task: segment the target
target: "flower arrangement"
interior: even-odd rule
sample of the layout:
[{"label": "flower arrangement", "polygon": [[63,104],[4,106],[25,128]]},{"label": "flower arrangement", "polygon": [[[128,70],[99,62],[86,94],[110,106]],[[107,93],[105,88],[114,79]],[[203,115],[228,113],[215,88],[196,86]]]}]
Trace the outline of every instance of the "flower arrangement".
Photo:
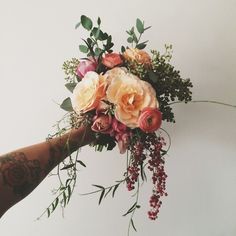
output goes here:
[{"label": "flower arrangement", "polygon": [[[101,19],[97,18],[96,27],[89,17],[82,15],[79,23],[75,28],[82,27],[88,32],[88,36],[79,47],[80,51],[86,55],[81,59],[74,58],[63,63],[63,68],[66,74],[65,87],[71,92],[71,96],[65,99],[60,107],[68,112],[58,124],[58,131],[56,135],[60,135],[68,129],[77,128],[83,125],[91,127],[96,136],[96,141],[90,144],[98,151],[111,150],[117,145],[121,154],[127,153],[127,167],[122,174],[124,178],[108,188],[100,185],[94,185],[97,189],[94,193],[100,192],[99,203],[110,193],[113,197],[121,183],[126,183],[127,191],[135,191],[136,201],[124,215],[131,214],[129,225],[136,229],[132,218],[136,209],[140,207],[138,203],[138,197],[140,182],[148,181],[146,171],[150,171],[153,188],[150,192],[150,209],[147,216],[152,220],[156,220],[162,203],[161,198],[167,195],[166,188],[165,156],[170,146],[170,138],[167,132],[161,126],[163,121],[170,122],[176,122],[171,106],[172,102],[178,101],[188,103],[191,99],[191,92],[192,82],[188,79],[182,79],[179,72],[170,63],[172,52],[172,46],[165,45],[165,51],[162,55],[158,50],[145,51],[148,41],[141,41],[144,32],[151,27],[145,27],[143,20],[137,19],[136,26],[126,31],[128,35],[127,41],[130,45],[121,47],[120,52],[113,50],[112,36],[101,30]],[[86,165],[76,156],[75,158],[71,157],[58,170],[58,176],[61,170],[67,170],[68,178],[65,183],[61,183],[57,193],[57,197],[47,209],[48,216],[54,211],[59,203],[64,206],[68,204],[75,185],[77,174],[76,164]],[[60,122],[66,120],[69,128],[60,128]]]}]

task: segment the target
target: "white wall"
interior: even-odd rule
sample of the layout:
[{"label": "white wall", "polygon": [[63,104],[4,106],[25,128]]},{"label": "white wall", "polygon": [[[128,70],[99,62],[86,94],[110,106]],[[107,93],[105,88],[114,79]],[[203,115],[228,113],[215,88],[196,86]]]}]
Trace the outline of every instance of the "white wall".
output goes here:
[{"label": "white wall", "polygon": [[[64,84],[61,66],[64,60],[75,56],[80,57],[78,46],[84,33],[74,30],[74,26],[78,21],[81,14],[85,14],[95,19],[99,15],[102,19],[104,28],[112,34],[118,50],[126,38],[125,32],[135,21],[137,17],[144,19],[147,25],[152,25],[152,29],[145,35],[150,41],[149,48],[163,49],[164,43],[172,43],[174,47],[173,63],[181,70],[184,77],[190,77],[194,84],[194,99],[211,99],[236,104],[235,88],[236,84],[236,0],[168,0],[94,1],[69,0],[65,1],[0,0],[0,106],[1,110],[0,129],[0,153],[4,153],[20,147],[41,141],[52,131],[52,126],[63,114],[54,101],[59,102],[67,95]],[[163,124],[172,136],[172,145],[166,165],[168,176],[167,188],[169,195],[164,201],[159,220],[151,222],[147,219],[146,214],[151,186],[144,186],[141,199],[142,208],[137,212],[135,219],[138,232],[131,235],[194,236],[227,236],[236,235],[236,155],[236,124],[236,110],[228,107],[206,104],[175,105],[176,125]],[[128,219],[121,216],[129,207],[132,201],[125,188],[118,190],[116,198],[112,200],[108,198],[101,207],[97,206],[97,196],[82,197],[78,194],[91,190],[91,184],[112,184],[122,176],[125,159],[119,155],[117,150],[111,153],[96,153],[88,147],[81,152],[81,159],[88,165],[86,169],[81,169],[79,182],[71,203],[66,209],[64,219],[59,209],[50,219],[44,218],[39,221],[35,220],[52,200],[51,190],[57,183],[56,179],[48,178],[28,197],[8,211],[0,221],[1,236],[71,235],[81,235],[85,236],[100,235],[126,236]]]}]

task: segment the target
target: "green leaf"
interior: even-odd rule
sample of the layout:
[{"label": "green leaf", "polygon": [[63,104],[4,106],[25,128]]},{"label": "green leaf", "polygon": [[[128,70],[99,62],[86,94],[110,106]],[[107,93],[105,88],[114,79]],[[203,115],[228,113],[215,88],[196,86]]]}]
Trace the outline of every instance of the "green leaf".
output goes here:
[{"label": "green leaf", "polygon": [[74,89],[77,84],[78,83],[68,83],[64,85],[66,86],[65,87],[72,93]]},{"label": "green leaf", "polygon": [[149,26],[145,28],[144,31],[145,31],[151,28],[151,26]]},{"label": "green leaf", "polygon": [[112,189],[112,187],[110,187],[108,191],[106,193],[104,197],[105,198],[109,193]]},{"label": "green leaf", "polygon": [[109,37],[107,33],[102,33],[102,32],[101,30],[101,35],[99,39],[99,40],[103,41],[108,39],[108,37]]},{"label": "green leaf", "polygon": [[74,166],[76,165],[73,163],[68,165],[67,165],[60,169],[61,170],[65,170],[73,167]]},{"label": "green leaf", "polygon": [[67,188],[68,192],[68,194],[67,205],[69,202],[71,197],[72,191],[71,190],[71,186],[69,184]]},{"label": "green leaf", "polygon": [[58,196],[52,206],[54,208],[52,210],[54,211],[56,208],[59,202],[59,199]]},{"label": "green leaf", "polygon": [[75,25],[75,29],[77,29],[81,24],[81,22],[79,22]]},{"label": "green leaf", "polygon": [[92,33],[91,31],[92,35],[96,38],[94,39],[98,39],[100,37],[101,31],[99,28],[95,27],[92,29]]},{"label": "green leaf", "polygon": [[98,185],[91,185],[93,186],[101,189],[106,189],[102,186]]},{"label": "green leaf", "polygon": [[142,163],[141,168],[141,177],[143,181],[147,181],[147,177]]},{"label": "green leaf", "polygon": [[114,197],[116,191],[119,186],[119,184],[115,185],[112,193],[112,197]]},{"label": "green leaf", "polygon": [[103,189],[103,191],[101,193],[99,200],[99,206],[101,202],[105,193],[105,189]]},{"label": "green leaf", "polygon": [[136,209],[137,202],[135,202],[130,208],[123,216],[125,216],[129,214],[133,211],[134,211],[135,207]]},{"label": "green leaf", "polygon": [[128,37],[127,40],[128,43],[132,43],[134,41],[132,37]]},{"label": "green leaf", "polygon": [[124,53],[126,49],[125,48],[123,45],[121,48],[121,52]]},{"label": "green leaf", "polygon": [[66,206],[66,202],[67,198],[65,191],[63,193],[63,200],[62,200],[64,208]]},{"label": "green leaf", "polygon": [[87,53],[89,50],[87,46],[83,45],[79,45],[79,48],[82,53]]},{"label": "green leaf", "polygon": [[133,41],[137,44],[138,43],[138,39],[135,33],[133,33],[132,38],[133,36]]},{"label": "green leaf", "polygon": [[86,167],[86,166],[81,160],[77,160],[78,163],[84,167]]},{"label": "green leaf", "polygon": [[139,43],[141,44],[137,44],[136,47],[136,48],[141,50],[142,49],[143,49],[148,45],[144,43]]},{"label": "green leaf", "polygon": [[88,17],[84,15],[82,15],[81,18],[81,23],[84,28],[89,31],[92,29],[93,25],[92,20]]},{"label": "green leaf", "polygon": [[50,216],[50,210],[51,209],[47,208],[47,213],[48,219]]},{"label": "green leaf", "polygon": [[136,27],[139,33],[142,34],[144,31],[144,23],[139,19],[137,19],[136,22]]},{"label": "green leaf", "polygon": [[100,17],[98,17],[97,22],[97,23],[100,27],[101,24],[101,20]]},{"label": "green leaf", "polygon": [[131,219],[131,224],[134,230],[137,232],[137,230],[134,224],[133,219]]},{"label": "green leaf", "polygon": [[95,48],[95,56],[97,56],[98,57],[102,52],[103,51],[99,48]]},{"label": "green leaf", "polygon": [[60,108],[61,108],[66,111],[70,111],[69,112],[73,111],[72,105],[70,97],[69,97],[65,99],[60,106]]}]

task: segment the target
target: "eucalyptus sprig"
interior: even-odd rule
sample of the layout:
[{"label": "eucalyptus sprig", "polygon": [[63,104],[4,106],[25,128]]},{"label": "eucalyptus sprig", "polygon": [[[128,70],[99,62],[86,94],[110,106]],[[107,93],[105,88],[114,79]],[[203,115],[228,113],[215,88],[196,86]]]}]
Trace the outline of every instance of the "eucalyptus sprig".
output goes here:
[{"label": "eucalyptus sprig", "polygon": [[108,52],[108,53],[112,52],[112,46],[113,48],[114,44],[112,41],[112,36],[101,30],[101,21],[100,17],[98,17],[96,22],[96,26],[94,26],[94,24],[92,20],[88,17],[84,15],[82,15],[80,19],[80,22],[75,26],[76,30],[80,25],[89,32],[89,37],[86,39],[82,39],[84,43],[84,44],[79,45],[79,48],[81,52],[86,54],[87,56],[88,57],[99,58],[101,57],[103,53]]},{"label": "eucalyptus sprig", "polygon": [[127,42],[131,44],[133,48],[144,49],[146,47],[148,40],[146,41],[140,42],[142,36],[144,32],[150,28],[152,27],[150,26],[149,26],[145,28],[144,23],[144,21],[141,21],[138,17],[136,20],[136,27],[137,28],[133,27],[125,32],[129,35],[127,39]]}]

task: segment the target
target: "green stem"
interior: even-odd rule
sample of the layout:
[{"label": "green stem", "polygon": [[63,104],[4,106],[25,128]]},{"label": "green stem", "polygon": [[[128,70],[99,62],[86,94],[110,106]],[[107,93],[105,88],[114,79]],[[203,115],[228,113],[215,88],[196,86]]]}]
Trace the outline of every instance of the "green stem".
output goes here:
[{"label": "green stem", "polygon": [[[188,101],[188,103],[211,103],[215,104],[222,105],[230,107],[236,108],[236,105],[234,105],[230,104],[217,101],[211,100],[196,100],[194,101]],[[171,105],[182,103],[186,103],[183,101],[176,101],[168,104]]]},{"label": "green stem", "polygon": [[140,183],[139,185],[139,180],[138,178],[137,185],[137,190],[135,194],[136,194],[136,202],[135,200],[136,205],[134,210],[132,211],[128,227],[128,232],[127,236],[131,235],[130,234],[130,229],[133,219],[133,217],[137,208],[139,197],[139,191]]}]

